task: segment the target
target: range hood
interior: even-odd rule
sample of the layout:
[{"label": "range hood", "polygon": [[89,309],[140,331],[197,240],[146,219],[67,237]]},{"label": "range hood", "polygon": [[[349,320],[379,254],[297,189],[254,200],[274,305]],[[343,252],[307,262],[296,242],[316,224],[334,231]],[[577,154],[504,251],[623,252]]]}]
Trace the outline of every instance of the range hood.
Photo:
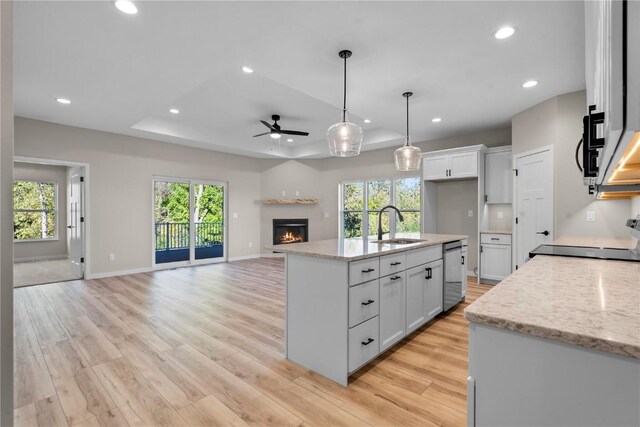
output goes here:
[{"label": "range hood", "polygon": [[640,24],[640,2],[625,0],[621,1],[599,0],[585,2],[585,32],[588,114],[583,120],[583,176],[590,193],[599,199],[628,198],[640,195]]}]

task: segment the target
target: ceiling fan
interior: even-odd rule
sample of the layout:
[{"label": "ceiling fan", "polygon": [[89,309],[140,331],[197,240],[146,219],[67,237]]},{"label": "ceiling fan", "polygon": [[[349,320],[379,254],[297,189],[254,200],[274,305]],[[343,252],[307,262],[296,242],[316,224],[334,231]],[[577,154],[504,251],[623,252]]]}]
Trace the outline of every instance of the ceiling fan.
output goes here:
[{"label": "ceiling fan", "polygon": [[271,138],[275,139],[279,139],[283,135],[288,135],[307,136],[310,134],[307,132],[281,129],[277,122],[281,119],[279,115],[272,115],[273,125],[263,120],[259,121],[268,128],[269,128],[269,132],[254,135],[254,137],[257,137],[269,134]]}]

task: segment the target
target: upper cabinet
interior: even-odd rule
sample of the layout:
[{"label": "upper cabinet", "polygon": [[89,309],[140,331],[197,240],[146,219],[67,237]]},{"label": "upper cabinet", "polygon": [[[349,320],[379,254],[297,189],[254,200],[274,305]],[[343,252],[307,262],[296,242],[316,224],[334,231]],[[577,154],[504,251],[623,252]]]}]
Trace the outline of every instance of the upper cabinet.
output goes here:
[{"label": "upper cabinet", "polygon": [[485,203],[490,204],[508,204],[512,203],[512,153],[510,147],[500,147],[487,150],[485,156]]},{"label": "upper cabinet", "polygon": [[447,150],[443,150],[425,153],[423,156],[423,180],[428,181],[440,181],[457,179],[478,178],[478,163],[482,150],[485,146],[472,146]]}]

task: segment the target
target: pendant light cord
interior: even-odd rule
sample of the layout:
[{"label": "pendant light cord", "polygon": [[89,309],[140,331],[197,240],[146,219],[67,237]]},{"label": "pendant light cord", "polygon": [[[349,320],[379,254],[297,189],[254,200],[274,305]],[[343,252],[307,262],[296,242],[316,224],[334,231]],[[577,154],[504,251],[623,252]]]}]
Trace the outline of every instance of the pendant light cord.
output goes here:
[{"label": "pendant light cord", "polygon": [[347,56],[345,56],[344,59],[344,66],[343,87],[343,102],[342,121],[346,123],[346,102],[347,92],[346,90],[347,80],[346,76],[347,72]]},{"label": "pendant light cord", "polygon": [[407,130],[406,137],[406,145],[408,145],[410,144],[409,139],[409,96],[407,96],[406,99],[407,109],[406,126]]}]

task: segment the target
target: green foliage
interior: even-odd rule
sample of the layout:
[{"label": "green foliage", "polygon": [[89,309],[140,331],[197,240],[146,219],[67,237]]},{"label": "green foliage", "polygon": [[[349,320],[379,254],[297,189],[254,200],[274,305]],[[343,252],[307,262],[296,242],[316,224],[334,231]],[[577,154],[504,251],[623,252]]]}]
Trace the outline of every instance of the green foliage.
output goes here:
[{"label": "green foliage", "polygon": [[56,190],[57,184],[53,183],[22,181],[15,181],[13,187],[14,213],[14,239],[20,240],[53,238],[56,234]]}]

